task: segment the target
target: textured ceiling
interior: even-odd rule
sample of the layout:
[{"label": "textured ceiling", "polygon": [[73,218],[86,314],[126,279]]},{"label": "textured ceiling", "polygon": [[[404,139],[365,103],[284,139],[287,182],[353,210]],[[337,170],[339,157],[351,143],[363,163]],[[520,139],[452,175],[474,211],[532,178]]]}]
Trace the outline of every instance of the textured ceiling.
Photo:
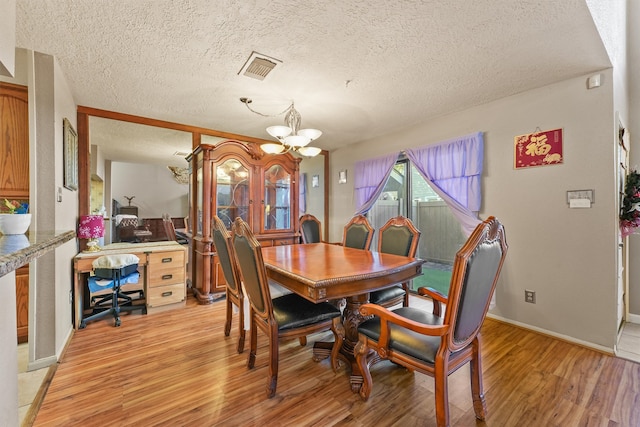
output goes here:
[{"label": "textured ceiling", "polygon": [[[313,144],[328,150],[390,132],[431,118],[611,66],[584,0],[366,0],[326,0],[317,2],[288,0],[133,0],[129,1],[83,0],[17,0],[17,46],[56,56],[77,104],[268,139],[265,126],[282,123],[283,116],[268,118],[249,112],[238,98],[251,97],[253,108],[267,115],[281,113],[293,99],[303,119],[303,126],[321,129],[325,134]],[[237,74],[253,50],[283,61],[263,82]],[[137,132],[129,130],[115,139],[92,133],[92,144],[104,146],[105,157],[118,159],[117,145],[125,145],[129,150],[139,145],[148,154],[151,146],[128,138]],[[167,151],[185,150],[184,142],[167,147]],[[101,130],[109,135],[109,127],[105,123]],[[130,150],[127,160],[137,161]]]}]

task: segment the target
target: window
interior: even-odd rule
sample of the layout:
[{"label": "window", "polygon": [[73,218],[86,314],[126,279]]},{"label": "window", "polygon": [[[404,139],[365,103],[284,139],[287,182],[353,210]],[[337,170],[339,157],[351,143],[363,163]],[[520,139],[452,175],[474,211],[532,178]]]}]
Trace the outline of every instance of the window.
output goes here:
[{"label": "window", "polygon": [[[421,232],[420,240],[416,256],[427,261],[423,267],[423,276],[413,280],[412,290],[422,286],[428,286],[443,291],[447,294],[451,275],[451,269],[456,253],[466,240],[460,224],[444,201],[436,194],[419,172],[407,158],[401,158],[394,166],[382,192],[367,215],[373,227],[377,230],[385,224],[389,219],[399,215],[407,216]],[[377,241],[378,235],[374,234],[372,249],[377,248]]]}]

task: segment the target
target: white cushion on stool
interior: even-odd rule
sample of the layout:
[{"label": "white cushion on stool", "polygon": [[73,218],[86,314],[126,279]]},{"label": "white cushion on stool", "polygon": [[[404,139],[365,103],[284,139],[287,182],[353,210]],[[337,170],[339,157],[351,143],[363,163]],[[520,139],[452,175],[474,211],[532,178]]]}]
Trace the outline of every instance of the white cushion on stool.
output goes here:
[{"label": "white cushion on stool", "polygon": [[94,269],[98,268],[115,269],[124,267],[130,265],[139,263],[139,258],[132,254],[120,254],[118,255],[110,255],[102,256],[93,261],[92,265]]}]

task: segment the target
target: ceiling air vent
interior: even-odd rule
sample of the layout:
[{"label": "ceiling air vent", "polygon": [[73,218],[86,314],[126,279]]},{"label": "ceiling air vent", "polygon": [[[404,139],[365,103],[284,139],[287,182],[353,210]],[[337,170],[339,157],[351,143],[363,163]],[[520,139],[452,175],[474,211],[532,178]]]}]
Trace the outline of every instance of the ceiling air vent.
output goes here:
[{"label": "ceiling air vent", "polygon": [[240,74],[259,80],[264,80],[267,76],[277,65],[282,63],[282,61],[258,53],[253,51],[238,74]]}]

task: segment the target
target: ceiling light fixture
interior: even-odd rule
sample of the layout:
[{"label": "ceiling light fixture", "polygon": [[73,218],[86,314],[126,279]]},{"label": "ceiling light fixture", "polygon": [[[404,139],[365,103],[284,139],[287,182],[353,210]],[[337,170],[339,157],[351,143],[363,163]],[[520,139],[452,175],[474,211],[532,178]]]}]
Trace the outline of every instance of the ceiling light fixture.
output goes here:
[{"label": "ceiling light fixture", "polygon": [[307,146],[313,141],[322,135],[322,131],[315,129],[300,129],[301,121],[301,115],[294,107],[294,102],[283,111],[276,115],[266,115],[252,109],[249,104],[253,101],[249,98],[244,97],[239,99],[251,112],[266,117],[273,117],[278,115],[285,114],[284,125],[271,126],[266,129],[268,133],[279,141],[279,143],[269,143],[261,145],[261,149],[268,154],[283,154],[293,150],[306,157],[313,157],[319,154],[322,150],[319,148]]}]

